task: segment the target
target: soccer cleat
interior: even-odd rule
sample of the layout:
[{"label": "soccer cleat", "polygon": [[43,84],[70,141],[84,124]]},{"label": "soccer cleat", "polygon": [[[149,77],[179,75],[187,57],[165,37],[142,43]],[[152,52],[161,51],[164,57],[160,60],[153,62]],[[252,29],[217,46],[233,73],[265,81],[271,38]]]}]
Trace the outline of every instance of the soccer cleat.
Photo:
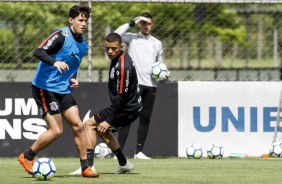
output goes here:
[{"label": "soccer cleat", "polygon": [[146,155],[141,152],[139,152],[139,153],[134,155],[134,159],[151,159],[151,158],[146,156]]},{"label": "soccer cleat", "polygon": [[28,174],[33,175],[33,169],[32,169],[34,162],[34,160],[32,160],[30,161],[24,158],[24,153],[22,153],[18,158],[18,160],[20,163],[24,168],[27,173],[28,171]]},{"label": "soccer cleat", "polygon": [[115,173],[118,174],[123,174],[132,172],[134,169],[133,165],[127,160],[127,161],[126,165],[122,166],[119,165]]},{"label": "soccer cleat", "polygon": [[99,174],[95,171],[92,170],[90,165],[85,171],[81,172],[81,175],[84,177],[95,178],[99,178]]},{"label": "soccer cleat", "polygon": [[112,158],[116,160],[118,158],[115,156]]},{"label": "soccer cleat", "polygon": [[[73,175],[81,175],[81,173],[82,171],[80,166],[78,169],[68,174]],[[96,172],[94,165],[91,167],[91,169],[92,171]]]},{"label": "soccer cleat", "polygon": [[81,167],[78,168],[78,169],[68,174],[73,175],[81,175],[81,170],[82,172]]}]

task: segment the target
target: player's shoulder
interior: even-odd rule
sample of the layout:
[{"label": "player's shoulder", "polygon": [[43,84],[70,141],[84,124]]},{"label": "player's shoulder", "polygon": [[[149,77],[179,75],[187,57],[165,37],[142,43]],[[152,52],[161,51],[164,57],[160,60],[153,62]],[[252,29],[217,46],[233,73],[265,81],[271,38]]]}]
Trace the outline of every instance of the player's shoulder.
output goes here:
[{"label": "player's shoulder", "polygon": [[133,65],[133,61],[130,55],[126,52],[124,52],[124,60],[126,65],[129,65],[127,66]]},{"label": "player's shoulder", "polygon": [[130,55],[126,52],[124,52],[124,60],[127,62],[132,62],[132,59]]},{"label": "player's shoulder", "polygon": [[152,35],[151,35],[150,39],[155,42],[159,44],[163,43],[159,40],[159,39]]},{"label": "player's shoulder", "polygon": [[50,35],[61,34],[62,32],[62,30],[58,28],[51,30]]},{"label": "player's shoulder", "polygon": [[138,33],[128,32],[126,32],[125,35],[134,36],[138,36]]},{"label": "player's shoulder", "polygon": [[69,28],[68,27],[65,27],[61,28],[57,28],[52,30],[51,33],[51,34],[60,36],[61,37],[67,37],[71,35],[71,32]]}]

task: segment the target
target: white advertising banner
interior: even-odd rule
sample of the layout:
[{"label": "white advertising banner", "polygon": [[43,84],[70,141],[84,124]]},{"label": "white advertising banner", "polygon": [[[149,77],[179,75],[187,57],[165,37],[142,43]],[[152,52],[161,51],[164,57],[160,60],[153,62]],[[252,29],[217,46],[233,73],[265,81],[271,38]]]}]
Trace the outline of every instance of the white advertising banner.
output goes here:
[{"label": "white advertising banner", "polygon": [[197,143],[201,145],[203,149],[203,156],[207,156],[206,151],[209,145],[213,143],[217,143],[222,145],[224,149],[224,156],[229,156],[230,153],[235,153],[246,154],[250,156],[260,156],[265,153],[267,153],[272,142],[276,122],[276,118],[280,95],[281,88],[282,86],[280,82],[208,82],[197,81],[193,82],[178,82],[178,118],[178,157],[186,157],[186,148],[192,143]]}]

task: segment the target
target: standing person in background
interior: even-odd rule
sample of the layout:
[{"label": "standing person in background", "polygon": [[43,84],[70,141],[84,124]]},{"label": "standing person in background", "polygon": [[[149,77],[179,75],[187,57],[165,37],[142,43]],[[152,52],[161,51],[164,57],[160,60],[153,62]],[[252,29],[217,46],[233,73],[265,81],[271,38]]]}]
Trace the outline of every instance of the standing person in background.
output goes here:
[{"label": "standing person in background", "polygon": [[[137,140],[135,153],[134,158],[139,159],[152,159],[143,153],[144,146],[149,129],[150,121],[157,90],[156,80],[152,77],[151,72],[151,65],[156,62],[163,62],[163,49],[161,41],[151,35],[151,33],[153,26],[153,16],[148,13],[142,13],[141,16],[136,17],[136,18],[128,23],[122,25],[114,31],[120,35],[121,35],[123,41],[128,47],[128,54],[132,57],[134,64],[135,62],[136,67],[143,107],[140,113],[138,130],[137,131]],[[119,131],[118,136],[118,140],[122,149],[123,149],[127,138],[129,133],[130,125]],[[131,27],[140,22],[139,29],[140,27],[140,33],[125,33]],[[160,81],[164,81],[168,79],[168,75],[160,79]]]},{"label": "standing person in background", "polygon": [[86,24],[91,12],[90,7],[80,6],[74,6],[70,8],[69,15],[69,27],[65,27],[53,30],[50,36],[43,41],[35,51],[34,54],[40,61],[37,67],[36,73],[32,83],[32,90],[33,96],[39,108],[40,112],[48,126],[48,130],[41,134],[28,150],[23,152],[17,159],[20,163],[29,174],[33,175],[32,167],[34,163],[34,159],[35,155],[48,146],[60,136],[63,134],[63,118],[72,129],[74,134],[74,141],[77,147],[80,157],[80,161],[82,170],[81,175],[84,177],[98,177],[99,175],[88,166],[87,157],[87,148],[86,135],[83,124],[80,118],[79,111],[77,104],[71,93],[74,89],[78,88],[78,82],[76,79],[76,75],[83,57],[87,52],[88,46],[83,35],[86,29]]}]

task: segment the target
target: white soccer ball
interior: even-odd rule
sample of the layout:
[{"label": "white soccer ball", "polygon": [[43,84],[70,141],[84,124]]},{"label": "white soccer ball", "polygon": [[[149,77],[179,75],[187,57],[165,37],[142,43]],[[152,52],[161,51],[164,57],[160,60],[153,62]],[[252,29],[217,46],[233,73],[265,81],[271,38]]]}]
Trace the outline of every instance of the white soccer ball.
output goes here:
[{"label": "white soccer ball", "polygon": [[36,179],[40,181],[51,180],[54,176],[56,172],[56,167],[54,163],[51,159],[47,158],[40,158],[34,163],[33,168],[33,174]]},{"label": "white soccer ball", "polygon": [[270,147],[269,151],[269,155],[272,157],[281,157],[282,153],[282,143],[280,142],[274,142]]},{"label": "white soccer ball", "polygon": [[208,158],[212,159],[221,158],[222,158],[224,154],[224,150],[222,146],[221,145],[217,143],[214,143],[212,144],[208,147],[207,152]]},{"label": "white soccer ball", "polygon": [[202,148],[199,144],[195,143],[194,143],[190,145],[189,145],[186,150],[186,152],[187,158],[191,158],[200,159],[202,157],[203,153]]},{"label": "white soccer ball", "polygon": [[106,145],[108,144],[102,143],[98,144],[95,148],[94,153],[95,153],[95,157],[100,158],[110,158],[112,156],[112,152],[111,149]]},{"label": "white soccer ball", "polygon": [[164,63],[160,62],[157,62],[151,65],[151,73],[153,78],[157,80],[161,79],[159,78],[164,78],[166,75],[168,71],[168,69],[166,65]]}]

